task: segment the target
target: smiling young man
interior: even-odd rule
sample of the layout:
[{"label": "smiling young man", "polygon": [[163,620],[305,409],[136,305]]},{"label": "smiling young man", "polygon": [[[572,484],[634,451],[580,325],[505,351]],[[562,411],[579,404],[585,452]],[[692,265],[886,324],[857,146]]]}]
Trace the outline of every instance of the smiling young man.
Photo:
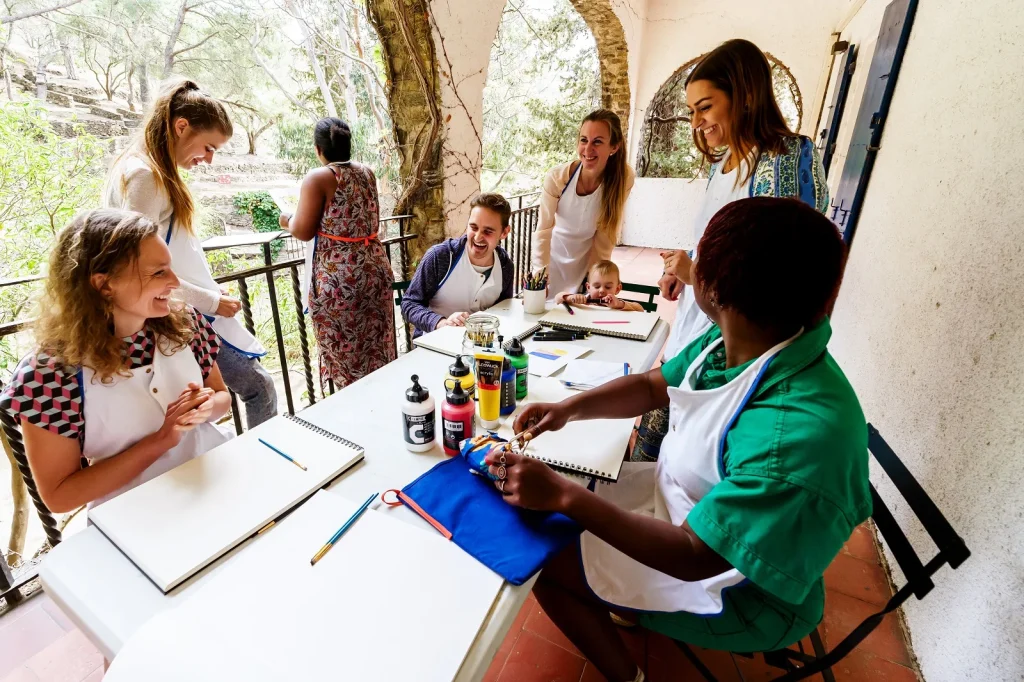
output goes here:
[{"label": "smiling young man", "polygon": [[460,239],[449,239],[432,247],[423,257],[403,299],[401,308],[404,319],[415,327],[414,337],[444,326],[462,326],[470,313],[483,310],[513,296],[514,267],[507,253],[497,244],[508,235],[511,207],[502,195],[491,193],[482,193],[473,199],[466,233]]}]

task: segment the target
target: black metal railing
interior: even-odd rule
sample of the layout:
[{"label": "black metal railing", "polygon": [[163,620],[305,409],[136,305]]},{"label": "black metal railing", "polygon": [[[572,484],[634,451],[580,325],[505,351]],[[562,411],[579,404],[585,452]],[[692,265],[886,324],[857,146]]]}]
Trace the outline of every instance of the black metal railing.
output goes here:
[{"label": "black metal railing", "polygon": [[529,273],[530,269],[533,234],[539,225],[540,211],[539,204],[513,210],[510,220],[511,229],[509,235],[503,240],[502,245],[509,254],[514,266],[514,291],[517,295],[521,290],[523,278]]}]

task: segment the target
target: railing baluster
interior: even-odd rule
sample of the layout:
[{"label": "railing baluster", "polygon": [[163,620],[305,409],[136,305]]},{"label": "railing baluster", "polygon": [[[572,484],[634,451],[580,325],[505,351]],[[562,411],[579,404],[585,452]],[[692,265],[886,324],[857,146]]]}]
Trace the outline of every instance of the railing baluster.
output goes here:
[{"label": "railing baluster", "polygon": [[295,302],[302,359],[310,405],[316,403],[315,387],[312,376],[312,371],[305,316],[303,308],[299,275],[297,266],[291,266],[291,273],[293,293]]},{"label": "railing baluster", "polygon": [[62,534],[53,515],[42,500],[31,472],[25,451],[21,433],[13,417],[4,410],[0,410],[0,420],[19,471],[22,476],[39,518],[41,522],[50,547],[54,547],[62,541]]},{"label": "railing baluster", "polygon": [[250,334],[255,336],[255,332],[251,308],[251,301],[247,284],[244,278],[237,279],[239,289],[243,320],[244,325]]},{"label": "railing baluster", "polygon": [[294,406],[283,336],[273,271],[269,270],[265,273],[267,282],[272,314],[282,373],[282,378],[285,389],[286,401],[289,413],[295,414]]},{"label": "railing baluster", "polygon": [[229,389],[229,393],[231,401],[233,419],[237,435],[241,435],[244,429],[242,424],[239,405],[236,394]]}]

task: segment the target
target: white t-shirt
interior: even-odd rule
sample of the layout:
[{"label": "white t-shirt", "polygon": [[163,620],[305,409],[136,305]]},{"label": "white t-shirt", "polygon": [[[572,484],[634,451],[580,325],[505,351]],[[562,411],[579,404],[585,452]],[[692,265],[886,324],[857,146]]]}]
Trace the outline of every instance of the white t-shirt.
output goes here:
[{"label": "white t-shirt", "polygon": [[[750,181],[737,182],[737,177],[742,178],[745,174],[745,164],[741,164],[729,172],[717,172],[710,180],[701,206],[697,214],[694,225],[695,244],[701,239],[708,224],[717,212],[726,205],[734,201],[750,197]],[[677,312],[663,357],[666,362],[680,352],[691,341],[706,331],[712,324],[710,320],[696,304],[691,286],[686,286],[683,293],[679,298]]]}]

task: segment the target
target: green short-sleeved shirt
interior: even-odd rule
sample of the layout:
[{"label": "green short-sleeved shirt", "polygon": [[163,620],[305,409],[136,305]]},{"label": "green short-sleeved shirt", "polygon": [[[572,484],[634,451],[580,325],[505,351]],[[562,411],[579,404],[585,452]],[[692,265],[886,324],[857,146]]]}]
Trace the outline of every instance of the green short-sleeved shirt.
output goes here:
[{"label": "green short-sleeved shirt", "polygon": [[[726,436],[723,458],[724,477],[690,512],[686,520],[701,539],[750,580],[727,591],[725,612],[719,617],[706,618],[700,626],[712,634],[711,642],[692,636],[696,617],[689,614],[647,614],[648,626],[693,643],[739,651],[753,651],[784,647],[802,638],[821,620],[824,604],[823,573],[857,525],[870,515],[866,421],[854,391],[826,348],[832,330],[827,319],[802,335],[774,358],[753,395]],[[679,387],[689,366],[708,345],[722,336],[715,326],[661,368],[668,385]],[[719,387],[735,378],[747,365],[726,369],[724,348],[709,355],[698,377],[697,390]]]}]

